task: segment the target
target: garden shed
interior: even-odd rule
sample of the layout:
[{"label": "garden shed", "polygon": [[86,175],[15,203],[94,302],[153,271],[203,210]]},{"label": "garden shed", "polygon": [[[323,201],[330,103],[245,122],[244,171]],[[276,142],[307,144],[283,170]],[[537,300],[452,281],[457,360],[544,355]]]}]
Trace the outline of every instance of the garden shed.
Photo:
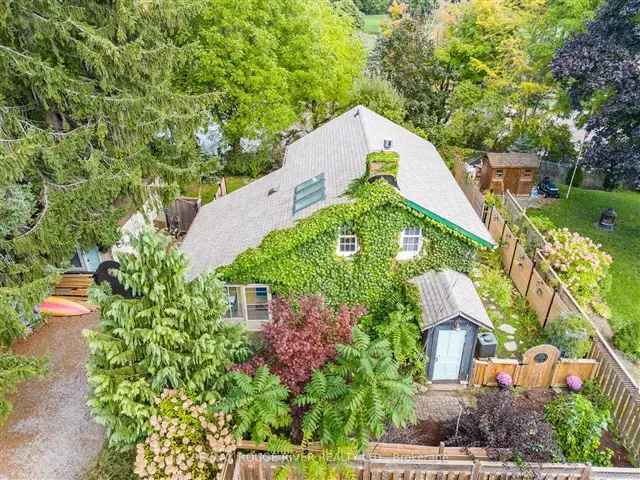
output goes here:
[{"label": "garden shed", "polygon": [[480,174],[480,187],[482,191],[488,190],[498,195],[502,195],[508,190],[513,194],[519,196],[529,196],[533,188],[538,171],[541,163],[540,159],[536,154],[516,152],[498,153],[488,152],[483,159]]},{"label": "garden shed", "polygon": [[470,377],[478,333],[481,329],[492,330],[493,325],[470,278],[464,274],[450,270],[443,271],[430,271],[411,280],[419,290],[422,311],[421,324],[427,361],[427,379],[434,382],[467,382]]}]

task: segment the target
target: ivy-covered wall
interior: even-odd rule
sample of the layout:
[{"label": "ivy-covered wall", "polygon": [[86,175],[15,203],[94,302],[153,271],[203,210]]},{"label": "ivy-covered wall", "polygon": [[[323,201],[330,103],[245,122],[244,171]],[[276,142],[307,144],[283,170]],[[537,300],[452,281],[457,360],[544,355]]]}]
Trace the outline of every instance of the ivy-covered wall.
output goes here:
[{"label": "ivy-covered wall", "polygon": [[[476,245],[470,240],[405,205],[401,196],[383,180],[370,184],[365,183],[358,186],[352,194],[354,202],[328,207],[299,222],[293,228],[273,232],[266,237],[258,248],[245,251],[231,265],[221,268],[221,274],[229,283],[266,283],[272,286],[274,293],[322,293],[331,304],[347,303],[365,305],[373,314],[394,308],[397,303],[406,301],[406,280],[432,269],[448,268],[467,273],[473,261]],[[399,248],[400,230],[411,226],[421,226],[423,235],[422,254],[412,260],[398,262],[395,258]],[[358,237],[359,251],[351,257],[340,257],[336,253],[339,228],[348,222]]]}]

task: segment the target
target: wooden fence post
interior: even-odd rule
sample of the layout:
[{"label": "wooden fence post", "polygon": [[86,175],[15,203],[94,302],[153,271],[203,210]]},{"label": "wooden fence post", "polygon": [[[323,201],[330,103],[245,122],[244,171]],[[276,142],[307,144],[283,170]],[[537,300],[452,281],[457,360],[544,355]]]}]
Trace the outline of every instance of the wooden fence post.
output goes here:
[{"label": "wooden fence post", "polygon": [[470,480],[479,480],[481,476],[482,464],[479,460],[475,460],[473,466]]},{"label": "wooden fence post", "polygon": [[496,206],[491,206],[491,208],[489,214],[489,220],[487,226],[487,230],[491,231],[490,230],[490,228],[493,215],[493,211],[495,207]]},{"label": "wooden fence post", "polygon": [[580,479],[581,480],[590,480],[592,471],[592,469],[590,465],[585,465],[581,474]]},{"label": "wooden fence post", "polygon": [[508,272],[508,276],[512,275],[511,274],[514,261],[517,251],[517,249],[519,245],[520,240],[517,236],[515,246],[514,245],[514,250],[510,264]]},{"label": "wooden fence post", "polygon": [[545,318],[543,324],[543,329],[545,328],[547,323],[552,306],[556,296],[557,290],[557,288],[554,288],[550,303],[549,304]]},{"label": "wooden fence post", "polygon": [[439,444],[438,453],[438,460],[443,460],[444,458],[444,451],[445,443],[441,441]]},{"label": "wooden fence post", "polygon": [[532,263],[529,280],[528,280],[526,289],[524,295],[525,300],[527,297],[531,282],[537,263],[536,257],[534,256]]},{"label": "wooden fence post", "polygon": [[502,243],[505,231],[507,227],[507,223],[506,219],[503,218],[503,227],[500,238],[499,243]]}]

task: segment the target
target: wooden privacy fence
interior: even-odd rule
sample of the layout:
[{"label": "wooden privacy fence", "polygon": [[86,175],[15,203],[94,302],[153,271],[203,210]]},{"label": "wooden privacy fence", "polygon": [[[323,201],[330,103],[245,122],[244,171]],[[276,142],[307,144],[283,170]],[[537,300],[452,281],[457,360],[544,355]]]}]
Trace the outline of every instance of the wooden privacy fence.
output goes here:
[{"label": "wooden privacy fence", "polygon": [[[627,468],[606,468],[577,464],[532,464],[520,465],[513,463],[482,461],[426,460],[401,458],[387,459],[375,459],[359,457],[349,463],[356,480],[534,480],[623,480],[630,479],[639,480],[640,470]],[[238,454],[233,470],[232,480],[273,480],[280,470],[287,465],[290,459],[284,456]],[[295,468],[289,471],[288,478],[293,479],[303,478]]]},{"label": "wooden privacy fence", "polygon": [[595,375],[598,362],[593,359],[561,359],[559,349],[551,345],[540,345],[530,349],[523,355],[522,360],[493,358],[474,360],[471,382],[474,386],[497,386],[496,375],[502,372],[508,373],[512,378],[515,386],[520,386],[526,388],[566,387],[566,376],[576,375],[583,380],[592,379]]},{"label": "wooden privacy fence", "polygon": [[[488,460],[488,455],[486,449],[482,448],[446,447],[443,442],[438,446],[431,446],[407,444],[401,444],[377,442],[370,442],[364,454],[369,458],[397,458],[401,457],[417,459],[462,460]],[[269,448],[267,444],[241,440],[238,445],[238,450],[260,452],[267,452]],[[321,446],[319,442],[311,442],[304,447],[294,447],[294,453],[321,453],[325,451]]]},{"label": "wooden privacy fence", "polygon": [[185,197],[177,197],[173,203],[164,209],[167,227],[170,232],[177,234],[184,234],[188,231],[196,216],[202,203],[199,198]]},{"label": "wooden privacy fence", "polygon": [[484,196],[476,186],[474,178],[466,170],[463,162],[457,159],[454,162],[454,176],[458,184],[478,215],[482,218],[484,215],[485,203]]},{"label": "wooden privacy fence", "polygon": [[[516,235],[508,220],[494,207],[484,216],[484,222],[491,234],[498,244],[504,270],[509,275],[518,291],[527,299],[528,303],[535,312],[540,323],[544,326],[568,314],[578,314],[591,321],[590,317],[578,303],[553,269],[544,261],[539,249],[543,247],[545,242],[544,237],[535,227],[514,198],[507,192],[505,203],[509,215],[516,218],[520,236]],[[588,357],[598,363],[593,378],[612,402],[614,407],[612,412],[618,434],[627,450],[636,460],[640,459],[640,386],[621,361],[607,340],[595,325],[594,331],[593,346]],[[525,242],[519,237],[526,237]]]}]

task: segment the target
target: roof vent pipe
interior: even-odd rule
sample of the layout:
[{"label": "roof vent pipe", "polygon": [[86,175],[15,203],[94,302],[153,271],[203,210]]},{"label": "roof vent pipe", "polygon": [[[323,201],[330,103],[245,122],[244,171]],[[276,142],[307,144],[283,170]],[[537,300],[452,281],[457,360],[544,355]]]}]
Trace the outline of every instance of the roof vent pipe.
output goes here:
[{"label": "roof vent pipe", "polygon": [[388,150],[392,148],[392,139],[390,138],[385,138],[383,141],[383,146],[384,150]]}]

